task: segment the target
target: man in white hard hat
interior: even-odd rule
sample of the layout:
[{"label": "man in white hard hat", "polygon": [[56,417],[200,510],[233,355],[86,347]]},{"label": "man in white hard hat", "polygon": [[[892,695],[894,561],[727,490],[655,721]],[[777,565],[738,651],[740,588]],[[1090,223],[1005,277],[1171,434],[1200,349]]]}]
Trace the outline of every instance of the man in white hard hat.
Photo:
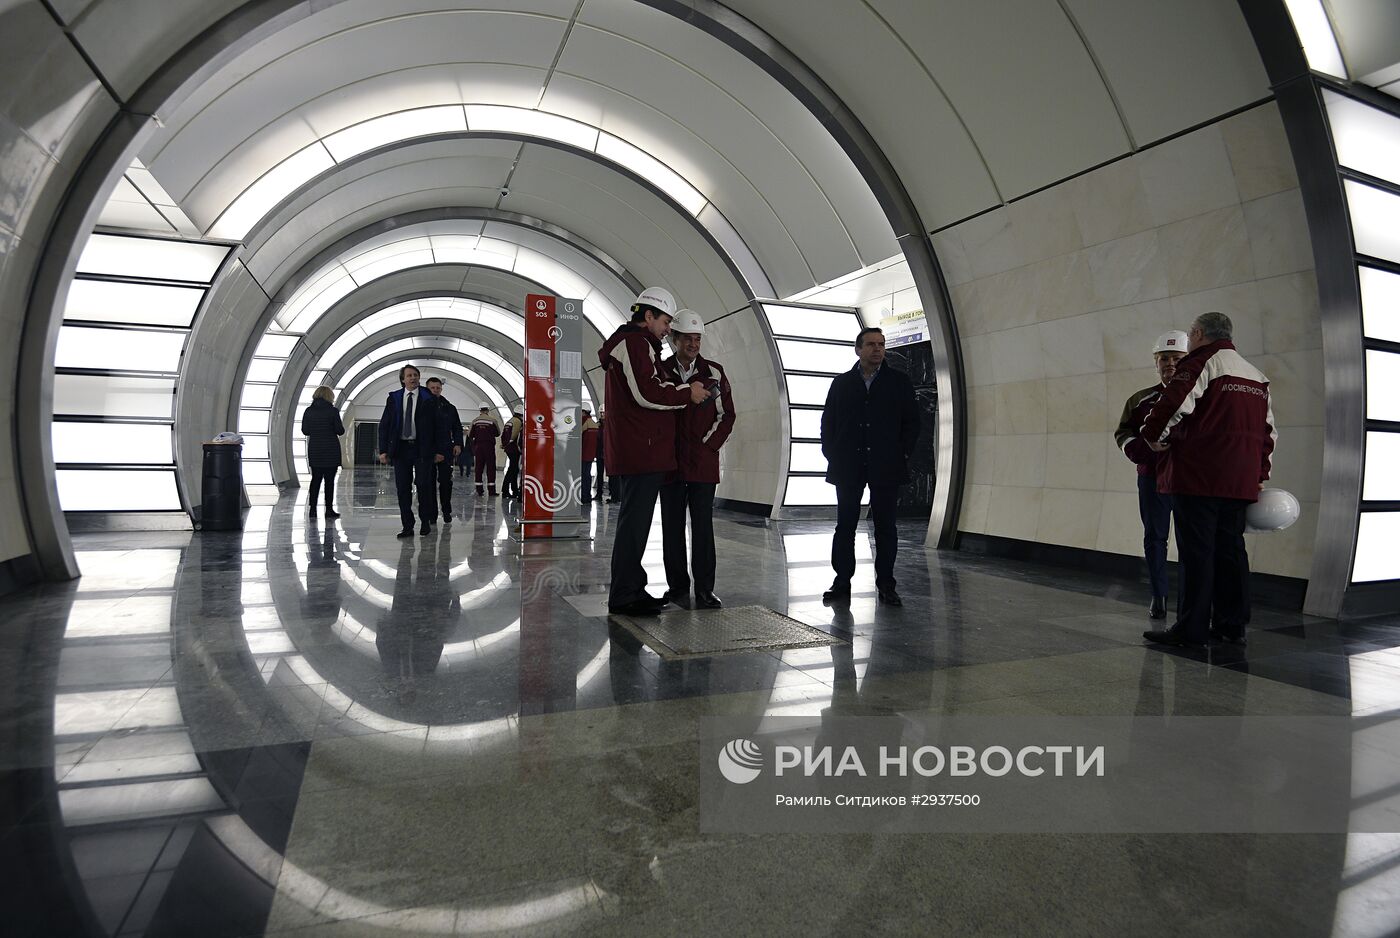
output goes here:
[{"label": "man in white hard hat", "polygon": [[1236,351],[1232,341],[1232,322],[1223,313],[1211,311],[1198,316],[1188,332],[1188,354],[1177,363],[1175,372],[1145,419],[1140,434],[1152,449],[1166,455],[1158,475],[1159,490],[1172,496],[1180,563],[1180,596],[1176,621],[1171,627],[1143,632],[1149,642],[1176,645],[1201,645],[1212,639],[1243,645],[1251,613],[1248,558],[1244,538],[1246,512],[1271,474],[1271,458],[1276,440],[1268,379]]},{"label": "man in white hard hat", "polygon": [[1126,400],[1114,437],[1121,451],[1136,465],[1140,515],[1144,531],[1144,551],[1151,589],[1149,617],[1155,619],[1165,618],[1168,589],[1167,545],[1172,507],[1171,496],[1157,491],[1157,470],[1163,458],[1138,434],[1143,422],[1175,371],[1177,362],[1187,353],[1188,337],[1183,331],[1170,331],[1161,335],[1154,344],[1152,351],[1159,382],[1136,392]]},{"label": "man in white hard hat", "polygon": [[664,474],[676,468],[675,438],[676,414],[690,404],[699,404],[710,396],[700,381],[680,385],[667,376],[661,366],[661,341],[666,337],[677,304],[668,290],[655,287],[644,290],[631,307],[632,320],[617,329],[599,350],[599,360],[605,371],[605,457],[609,472],[621,479],[621,499],[612,552],[609,612],[637,615],[656,614],[668,601],[646,593],[647,576],[641,563]]},{"label": "man in white hard hat", "polygon": [[719,450],[732,431],[735,415],[730,385],[722,365],[699,355],[705,328],[702,318],[694,310],[681,309],[672,322],[670,333],[675,353],[663,366],[668,376],[679,386],[698,380],[712,392],[709,401],[688,406],[677,414],[676,441],[677,470],[667,475],[660,494],[663,534],[663,554],[668,586],[666,598],[679,605],[688,605],[692,579],[688,570],[685,535],[687,511],[690,519],[691,545],[689,564],[694,574],[695,605],[700,608],[718,608],[723,604],[715,594],[716,557],[713,526],[713,501],[720,475]]}]

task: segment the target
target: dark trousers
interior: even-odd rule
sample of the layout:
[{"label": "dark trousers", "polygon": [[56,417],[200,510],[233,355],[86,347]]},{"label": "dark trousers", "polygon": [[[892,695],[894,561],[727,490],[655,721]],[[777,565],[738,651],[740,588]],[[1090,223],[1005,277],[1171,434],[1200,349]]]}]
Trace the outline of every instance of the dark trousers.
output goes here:
[{"label": "dark trousers", "polygon": [[599,499],[604,498],[604,494],[607,478],[604,464],[601,458],[596,462],[596,494]]},{"label": "dark trousers", "polygon": [[1241,634],[1250,620],[1249,566],[1244,539],[1246,500],[1177,494],[1173,499],[1173,513],[1177,531],[1180,567],[1179,597],[1177,626],[1187,640],[1203,642],[1207,640],[1213,622],[1217,632],[1227,636]]},{"label": "dark trousers", "polygon": [[[871,485],[870,507],[874,525],[876,582],[879,590],[895,590],[894,564],[897,550],[896,509],[898,494],[898,484]],[[838,582],[849,583],[856,570],[855,538],[861,515],[861,500],[867,482],[837,483],[837,523],[833,538],[831,562]]]},{"label": "dark trousers", "polygon": [[1138,475],[1138,488],[1140,515],[1144,531],[1144,552],[1153,597],[1167,597],[1169,592],[1167,560],[1167,541],[1170,530],[1172,507],[1172,496],[1157,493],[1155,475]]},{"label": "dark trousers", "polygon": [[483,494],[483,472],[485,471],[489,479],[489,484],[493,495],[495,491],[496,475],[495,457],[494,452],[489,456],[484,456],[479,453],[475,455],[475,477],[476,491],[478,495]]},{"label": "dark trousers", "polygon": [[[608,492],[608,496],[611,501],[619,501],[621,496],[621,490],[620,477],[611,475],[607,477]],[[600,496],[601,494],[601,481],[600,483]]]},{"label": "dark trousers", "polygon": [[611,562],[609,605],[622,605],[643,597],[647,583],[647,576],[642,563],[663,477],[663,472],[621,476],[621,505],[617,516]]},{"label": "dark trousers", "polygon": [[333,466],[325,468],[310,467],[311,474],[310,489],[310,497],[308,501],[308,508],[310,512],[314,512],[323,481],[325,486],[325,505],[326,511],[333,511],[333,501],[334,485],[338,467]]},{"label": "dark trousers", "polygon": [[417,444],[401,441],[393,461],[396,490],[401,516],[402,527],[408,529],[414,526],[411,486],[417,486],[419,517],[431,523],[435,511],[431,454],[427,460],[420,459]]},{"label": "dark trousers", "polygon": [[581,469],[582,479],[581,490],[581,500],[586,502],[592,500],[592,462],[583,462]]},{"label": "dark trousers", "polygon": [[436,499],[430,521],[436,522],[440,511],[442,516],[450,517],[452,512],[451,503],[453,484],[452,462],[446,461],[435,464],[433,468],[437,480],[436,493]]},{"label": "dark trousers", "polygon": [[678,481],[662,486],[660,494],[663,534],[663,553],[668,589],[677,593],[686,593],[690,590],[691,579],[688,573],[685,535],[687,509],[690,517],[691,541],[690,565],[693,570],[696,594],[714,593],[716,561],[713,523],[713,506],[716,484]]},{"label": "dark trousers", "polygon": [[514,454],[507,453],[507,465],[501,491],[503,495],[507,495],[514,498],[520,498],[520,483],[519,479],[520,465],[520,457],[518,453]]}]

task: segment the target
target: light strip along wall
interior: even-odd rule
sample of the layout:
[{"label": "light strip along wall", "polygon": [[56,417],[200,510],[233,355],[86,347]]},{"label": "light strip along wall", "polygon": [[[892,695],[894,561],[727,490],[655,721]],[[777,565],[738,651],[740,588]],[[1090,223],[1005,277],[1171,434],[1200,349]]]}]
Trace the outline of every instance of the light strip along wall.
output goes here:
[{"label": "light strip along wall", "polygon": [[1352,583],[1400,579],[1400,555],[1394,548],[1400,541],[1400,100],[1388,108],[1374,98],[1363,99],[1324,85],[1322,94],[1349,213],[1362,305],[1362,329],[1365,366],[1365,449],[1363,481]]},{"label": "light strip along wall", "polygon": [[84,249],[68,294],[55,357],[54,404],[51,433],[60,505],[65,512],[187,511],[189,507],[175,467],[174,399],[186,341],[210,286],[232,249],[226,245],[122,234],[92,233]]},{"label": "light strip along wall", "polygon": [[820,425],[827,393],[834,378],[855,366],[854,337],[863,326],[856,309],[782,302],[754,301],[774,341],[784,381],[785,399],[783,452],[786,460],[785,483],[780,505],[784,508],[828,506],[836,505],[835,488],[825,481],[826,461],[821,452]]}]

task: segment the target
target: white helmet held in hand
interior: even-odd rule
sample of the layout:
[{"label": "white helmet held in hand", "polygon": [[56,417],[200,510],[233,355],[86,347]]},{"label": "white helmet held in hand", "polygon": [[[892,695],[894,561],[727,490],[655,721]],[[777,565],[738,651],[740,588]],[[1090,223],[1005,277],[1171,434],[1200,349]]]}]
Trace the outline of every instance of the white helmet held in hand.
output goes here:
[{"label": "white helmet held in hand", "polygon": [[637,312],[639,307],[648,306],[659,312],[673,317],[676,312],[676,303],[673,295],[666,288],[656,287],[649,287],[639,294],[632,307],[632,312]]},{"label": "white helmet held in hand", "polygon": [[675,314],[670,327],[672,334],[679,333],[699,334],[703,335],[705,331],[704,323],[699,314],[690,309],[682,309]]},{"label": "white helmet held in hand", "polygon": [[1186,333],[1181,331],[1170,331],[1161,335],[1155,342],[1152,350],[1154,355],[1163,352],[1179,352],[1186,355],[1189,345],[1189,339]]},{"label": "white helmet held in hand", "polygon": [[1251,533],[1257,533],[1284,530],[1297,521],[1300,515],[1300,503],[1293,494],[1283,489],[1269,488],[1260,491],[1258,500],[1246,508],[1246,530]]}]

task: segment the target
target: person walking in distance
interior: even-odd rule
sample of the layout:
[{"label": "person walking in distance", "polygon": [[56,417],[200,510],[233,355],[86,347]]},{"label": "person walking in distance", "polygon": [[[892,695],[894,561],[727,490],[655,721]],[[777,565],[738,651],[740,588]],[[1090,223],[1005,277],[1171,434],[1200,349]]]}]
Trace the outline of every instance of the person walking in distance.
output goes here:
[{"label": "person walking in distance", "polygon": [[631,308],[632,318],[608,338],[597,354],[605,372],[606,431],[604,441],[608,471],[621,478],[621,503],[615,527],[608,608],[610,612],[637,615],[655,614],[668,602],[645,592],[647,577],[642,562],[663,475],[676,468],[675,437],[676,413],[689,404],[699,404],[710,396],[701,382],[677,385],[666,376],[660,361],[661,342],[666,336],[677,304],[668,290],[652,287],[643,291]]},{"label": "person walking in distance", "polygon": [[854,542],[860,518],[863,493],[868,485],[874,526],[876,584],[880,603],[902,607],[894,573],[897,546],[896,509],[899,485],[909,481],[909,466],[918,438],[919,416],[912,384],[908,376],[885,363],[885,339],[881,328],[861,329],[854,344],[858,360],[853,368],[832,380],[821,419],[822,451],[828,462],[826,481],[835,486],[838,504],[831,559],[836,578],[823,596],[824,603],[849,602],[856,564]]},{"label": "person walking in distance", "polygon": [[464,449],[464,443],[459,412],[443,394],[443,380],[437,377],[430,377],[426,383],[428,390],[435,397],[439,411],[438,419],[445,422],[445,428],[452,441],[452,456],[447,460],[434,466],[437,478],[437,503],[433,521],[435,522],[440,511],[443,522],[450,524],[453,520],[451,501],[453,482],[453,463]]},{"label": "person walking in distance", "polygon": [[478,497],[486,493],[483,487],[483,472],[488,477],[490,497],[496,496],[496,441],[500,434],[500,429],[492,416],[488,405],[483,404],[469,431],[469,437],[475,464],[475,492]]},{"label": "person walking in distance", "polygon": [[517,407],[502,432],[502,447],[507,458],[507,465],[501,490],[503,498],[520,498],[520,463],[523,426],[523,416]]},{"label": "person walking in distance", "polygon": [[1143,422],[1175,371],[1177,362],[1185,355],[1188,342],[1186,333],[1172,330],[1159,337],[1153,347],[1154,362],[1159,378],[1159,383],[1134,393],[1125,403],[1115,435],[1116,442],[1126,457],[1136,465],[1140,515],[1144,531],[1144,550],[1151,590],[1149,617],[1155,619],[1165,618],[1168,588],[1167,545],[1172,507],[1171,496],[1160,493],[1157,488],[1157,472],[1162,459],[1138,434]]},{"label": "person walking in distance", "polygon": [[1177,363],[1174,374],[1144,420],[1140,435],[1154,451],[1165,454],[1158,478],[1159,490],[1172,496],[1180,562],[1180,597],[1176,620],[1169,628],[1144,631],[1143,636],[1149,642],[1172,645],[1201,645],[1212,639],[1243,645],[1251,613],[1248,557],[1244,540],[1245,512],[1270,476],[1272,453],[1276,444],[1269,380],[1234,349],[1231,320],[1220,312],[1201,313],[1188,330],[1188,354]]},{"label": "person walking in distance", "polygon": [[713,501],[720,478],[720,450],[736,423],[733,399],[728,377],[721,365],[700,355],[705,323],[695,311],[683,308],[672,322],[671,336],[676,353],[663,365],[666,375],[679,386],[699,380],[712,394],[703,404],[692,404],[677,413],[676,446],[677,470],[667,475],[660,494],[663,534],[663,554],[668,586],[666,598],[679,605],[688,605],[692,579],[688,569],[685,532],[688,513],[691,533],[689,565],[694,575],[695,606],[702,608],[719,608],[723,602],[715,595],[716,556],[713,523]]},{"label": "person walking in distance", "polygon": [[302,416],[301,431],[307,438],[307,464],[311,472],[310,495],[308,502],[309,513],[314,517],[321,484],[325,484],[325,517],[330,518],[340,517],[333,507],[335,477],[342,458],[339,438],[346,432],[339,414],[333,404],[334,390],[327,386],[320,386],[313,394],[313,399]]}]

